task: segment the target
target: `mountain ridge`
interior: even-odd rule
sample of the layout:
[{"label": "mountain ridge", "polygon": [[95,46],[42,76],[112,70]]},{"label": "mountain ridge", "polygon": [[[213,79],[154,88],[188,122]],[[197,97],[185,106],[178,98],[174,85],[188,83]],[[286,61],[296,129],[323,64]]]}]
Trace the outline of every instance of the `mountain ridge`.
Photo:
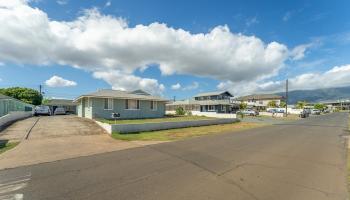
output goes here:
[{"label": "mountain ridge", "polygon": [[[348,87],[343,87],[325,88],[321,89],[305,90],[297,90],[289,91],[288,94],[288,103],[290,104],[294,104],[298,101],[304,101],[312,103],[323,101],[335,100],[344,99],[350,99],[350,86],[346,86]],[[273,93],[281,96],[285,96],[285,92],[279,92],[277,93]]]}]

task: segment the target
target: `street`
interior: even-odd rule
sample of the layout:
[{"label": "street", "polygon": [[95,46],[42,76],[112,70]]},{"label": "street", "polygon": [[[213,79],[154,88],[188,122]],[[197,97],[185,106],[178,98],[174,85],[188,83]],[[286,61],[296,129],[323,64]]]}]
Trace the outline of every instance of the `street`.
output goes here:
[{"label": "street", "polygon": [[0,171],[0,199],[23,199],[28,200],[51,199],[106,199],[131,200],[140,199],[144,200],[165,199],[226,199],[293,200],[300,200],[347,199],[346,166],[346,157],[347,153],[345,136],[348,128],[348,113],[333,113],[297,121],[237,132],[199,137],[175,142],[164,143],[88,156],[9,169]]}]

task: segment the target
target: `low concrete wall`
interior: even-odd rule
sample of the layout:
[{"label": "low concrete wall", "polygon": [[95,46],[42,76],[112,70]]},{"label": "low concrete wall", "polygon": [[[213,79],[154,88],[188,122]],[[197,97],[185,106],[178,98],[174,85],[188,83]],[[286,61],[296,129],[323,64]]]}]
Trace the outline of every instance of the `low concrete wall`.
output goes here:
[{"label": "low concrete wall", "polygon": [[236,118],[236,114],[232,113],[222,113],[208,112],[192,111],[193,116],[194,115],[201,116],[211,117],[218,118],[234,118],[232,119]]},{"label": "low concrete wall", "polygon": [[[202,116],[218,118],[236,118],[236,114],[230,113],[222,113],[208,112],[192,111],[191,110],[192,115]],[[176,114],[176,112],[174,111],[166,111],[166,114]]]},{"label": "low concrete wall", "polygon": [[138,124],[112,124],[112,125],[104,123],[98,122],[97,123],[109,133],[115,132],[124,133],[142,132],[146,131],[150,131],[163,130],[170,129],[183,128],[190,127],[205,126],[209,125],[226,124],[236,122],[240,120],[236,119],[211,119],[209,120],[197,120],[191,121],[169,122],[150,123]]},{"label": "low concrete wall", "polygon": [[1,117],[0,118],[0,131],[8,125],[18,120],[23,119],[29,117],[33,115],[32,111],[24,112],[26,111],[14,111],[16,112],[11,112],[8,114]]},{"label": "low concrete wall", "polygon": [[277,117],[284,117],[284,113],[273,113],[275,114],[268,112],[259,112],[259,115],[267,116],[271,116],[272,118],[272,116]]}]

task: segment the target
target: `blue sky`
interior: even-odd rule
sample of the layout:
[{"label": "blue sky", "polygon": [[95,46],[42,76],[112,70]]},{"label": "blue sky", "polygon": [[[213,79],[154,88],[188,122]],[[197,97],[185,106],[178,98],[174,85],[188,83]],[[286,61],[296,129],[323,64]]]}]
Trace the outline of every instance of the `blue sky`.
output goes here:
[{"label": "blue sky", "polygon": [[72,98],[102,88],[127,89],[141,89],[170,98],[184,99],[199,92],[228,89],[236,95],[255,93],[268,93],[283,90],[283,80],[288,77],[291,82],[291,89],[307,89],[350,86],[350,24],[349,1],[264,1],[164,1],[158,0],[136,1],[124,1],[114,0],[106,1],[40,0],[32,1],[18,0],[5,0],[0,3],[0,23],[4,24],[0,30],[0,87],[22,86],[36,88],[42,83],[46,97]]}]

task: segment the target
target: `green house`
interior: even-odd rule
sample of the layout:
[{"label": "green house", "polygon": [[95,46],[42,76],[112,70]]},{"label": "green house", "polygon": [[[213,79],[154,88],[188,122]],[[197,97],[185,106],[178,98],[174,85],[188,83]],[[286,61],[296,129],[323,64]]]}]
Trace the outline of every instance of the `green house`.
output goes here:
[{"label": "green house", "polygon": [[120,115],[120,119],[129,119],[152,118],[157,118],[165,116],[165,104],[167,100],[160,97],[150,95],[150,94],[141,90],[130,91],[126,91],[107,89],[103,89],[95,92],[79,96],[78,98],[74,100],[77,104],[77,116],[93,119],[95,118],[112,119],[112,113],[117,113]]}]

